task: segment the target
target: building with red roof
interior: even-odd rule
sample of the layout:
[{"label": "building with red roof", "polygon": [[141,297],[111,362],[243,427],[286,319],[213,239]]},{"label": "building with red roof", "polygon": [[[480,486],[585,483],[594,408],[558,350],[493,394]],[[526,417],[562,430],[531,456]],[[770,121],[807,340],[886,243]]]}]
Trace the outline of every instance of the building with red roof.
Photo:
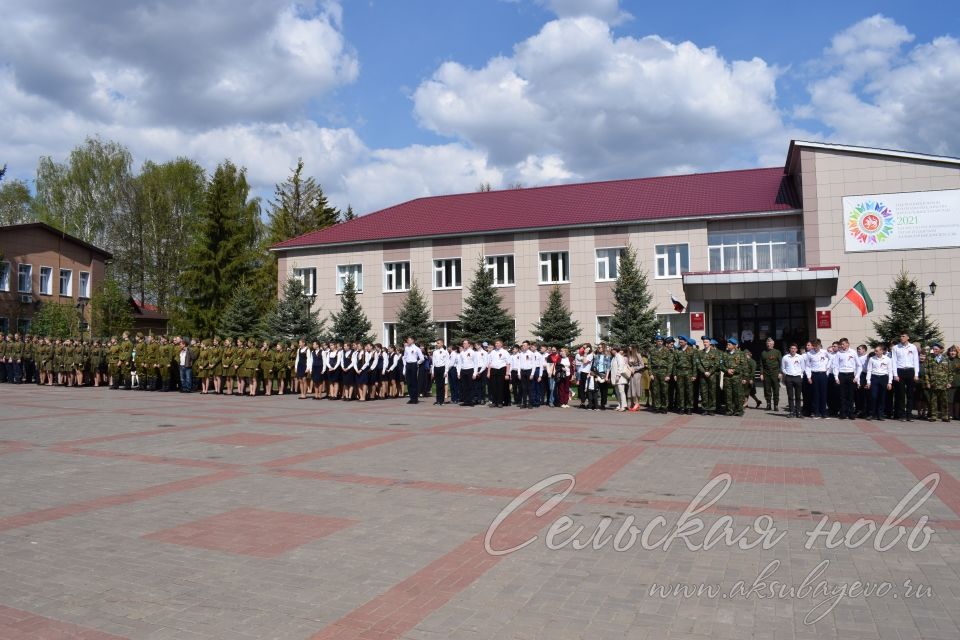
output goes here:
[{"label": "building with red roof", "polygon": [[[957,261],[960,232],[950,236],[949,212],[960,218],[960,160],[942,156],[793,140],[784,166],[778,167],[504,190],[419,198],[276,244],[281,282],[291,276],[302,278],[315,307],[326,313],[339,307],[338,295],[349,275],[355,277],[364,309],[383,343],[399,341],[392,328],[397,310],[414,279],[426,293],[444,340],[453,339],[469,281],[479,264],[491,270],[507,309],[516,317],[517,338],[530,338],[551,289],[557,285],[583,330],[582,341],[605,339],[613,309],[612,290],[622,249],[633,245],[650,284],[664,334],[747,338],[756,347],[769,335],[782,342],[846,332],[855,337],[868,333],[854,305],[833,306],[860,279],[880,305],[891,276],[917,248],[933,261]],[[939,272],[925,261],[910,264],[911,274],[923,281]],[[861,211],[867,204],[897,202],[896,212],[910,211],[909,215]],[[924,228],[939,235],[932,246],[922,239]],[[935,205],[939,201],[947,213],[920,215]],[[879,220],[895,231],[868,228]],[[676,312],[671,297],[683,303],[683,312]]]}]

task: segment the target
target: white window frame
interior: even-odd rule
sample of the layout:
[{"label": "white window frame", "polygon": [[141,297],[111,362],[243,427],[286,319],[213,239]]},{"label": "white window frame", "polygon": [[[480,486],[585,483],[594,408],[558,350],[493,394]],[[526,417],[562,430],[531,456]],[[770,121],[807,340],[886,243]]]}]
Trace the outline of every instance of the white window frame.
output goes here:
[{"label": "white window frame", "polygon": [[357,294],[363,292],[363,267],[362,263],[351,263],[349,264],[338,264],[336,268],[336,291],[337,295],[342,294],[348,278],[352,274]]},{"label": "white window frame", "polygon": [[[561,251],[543,251],[539,252],[539,284],[544,285],[565,284],[570,282],[569,250],[563,250]],[[552,266],[552,258],[555,254],[563,257],[557,262],[560,269],[559,279],[551,279],[549,276],[554,275],[549,273]],[[544,267],[548,270],[548,278],[544,278]]]},{"label": "white window frame", "polygon": [[301,281],[303,285],[304,295],[312,296],[317,294],[317,269],[314,267],[296,267],[292,269],[291,275]]},{"label": "white window frame", "polygon": [[[726,234],[738,236],[735,244],[710,243],[708,233],[708,269],[711,264],[711,255],[714,250],[719,252],[720,272],[733,271],[744,271],[803,267],[805,265],[804,258],[804,236],[802,228],[795,227],[788,228],[758,229],[751,231],[716,231],[713,235],[721,237]],[[774,247],[796,247],[798,260],[796,267],[786,266],[773,267]],[[727,269],[725,262],[725,248],[733,248],[736,247],[737,259],[737,269]],[[758,247],[766,247],[770,261],[770,265],[762,268],[758,266]],[[740,251],[742,247],[751,249],[751,266],[745,269],[740,263]],[[774,240],[772,235],[781,232],[797,232],[797,242]],[[749,233],[753,236],[751,242],[740,242],[739,235],[743,233]],[[757,241],[758,234],[768,234],[770,239],[766,241]]]},{"label": "white window frame", "polygon": [[[32,276],[32,269],[33,265],[28,263],[18,263],[18,293],[24,293],[29,294],[33,292],[32,285],[33,287]],[[21,286],[21,268],[27,267],[28,281],[28,288],[24,290]]]},{"label": "white window frame", "polygon": [[436,325],[438,333],[438,338],[442,339],[443,343],[449,346],[451,343],[452,337],[450,334],[450,324],[459,324],[459,320],[448,320],[446,321],[440,321],[436,322]]},{"label": "white window frame", "polygon": [[[53,268],[41,265],[40,268],[38,278],[38,295],[52,296],[52,276]],[[46,290],[44,287],[44,278],[43,276],[45,269],[49,275],[46,281],[47,285]],[[32,279],[32,264],[31,267],[31,281]],[[19,289],[19,281],[18,283],[18,291]]]},{"label": "white window frame", "polygon": [[7,261],[0,261],[0,291],[6,292],[10,292],[10,283],[12,268],[11,263]]},{"label": "white window frame", "polygon": [[[625,251],[626,247],[599,247],[595,249],[595,282],[612,282],[616,280],[616,276],[610,277],[610,262],[611,252],[617,252],[612,254],[614,262],[614,269],[619,275],[619,264]],[[601,266],[604,269],[605,275],[601,276]]]},{"label": "white window frame", "polygon": [[[595,324],[597,340],[599,341],[610,342],[610,324],[612,320],[612,315],[598,315],[596,318],[596,324]],[[607,328],[606,336],[604,336],[603,327],[605,323]],[[606,319],[606,323],[601,320]]]},{"label": "white window frame", "polygon": [[[396,332],[396,322],[383,322],[383,344],[385,347],[394,346],[398,346]],[[393,333],[393,341],[390,340],[390,333]]]},{"label": "white window frame", "polygon": [[[62,297],[72,297],[73,293],[73,270],[69,269],[59,268],[58,287],[58,295]],[[64,277],[65,273],[67,277],[66,282],[66,292],[64,292]]]},{"label": "white window frame", "polygon": [[[399,292],[406,292],[410,290],[411,284],[411,272],[410,261],[392,261],[383,263],[384,280],[383,285],[383,290],[386,293]],[[395,286],[399,277],[401,286],[392,288],[389,286],[391,277]],[[400,265],[406,265],[406,268],[396,269]]]},{"label": "white window frame", "polygon": [[79,271],[79,280],[78,287],[79,285],[78,296],[79,298],[88,299],[91,297],[91,288],[90,283],[91,273],[87,271]]},{"label": "white window frame", "polygon": [[[514,254],[494,254],[484,256],[485,264],[485,269],[492,273],[495,287],[516,287],[516,278],[515,259]],[[500,273],[498,258],[503,258],[504,271],[509,271],[509,274]],[[506,268],[509,260],[509,268]],[[512,276],[509,279],[505,276]]]},{"label": "white window frame", "polygon": [[[434,266],[432,282],[434,290],[451,290],[462,289],[462,261],[461,257],[451,257],[449,258],[433,259]],[[453,280],[453,284],[445,282],[445,275],[446,271],[444,263],[451,261],[455,264],[451,270]],[[443,285],[439,286],[442,279]]]},{"label": "white window frame", "polygon": [[[682,278],[682,273],[689,270],[690,248],[689,243],[674,243],[670,244],[655,245],[655,269],[654,278],[661,280]],[[669,263],[669,247],[686,247],[687,259],[687,265],[685,270],[682,261],[682,253],[679,249],[676,253],[676,263],[672,266],[676,269],[676,274],[670,274]],[[659,249],[663,249],[662,254]]]}]

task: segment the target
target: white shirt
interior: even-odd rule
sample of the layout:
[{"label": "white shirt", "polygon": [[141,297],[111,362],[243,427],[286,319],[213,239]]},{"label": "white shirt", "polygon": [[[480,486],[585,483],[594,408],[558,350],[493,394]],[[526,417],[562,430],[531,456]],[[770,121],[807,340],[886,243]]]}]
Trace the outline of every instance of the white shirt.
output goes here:
[{"label": "white shirt", "polygon": [[530,371],[534,368],[535,360],[535,356],[530,350],[519,352],[518,356],[519,364],[520,371]]},{"label": "white shirt", "polygon": [[482,371],[486,369],[488,365],[489,361],[489,353],[482,349],[475,352],[476,353],[475,358],[477,365],[477,369]]},{"label": "white shirt", "polygon": [[393,372],[397,367],[402,359],[402,355],[398,353],[394,353],[391,357],[391,362],[390,366],[388,370]]},{"label": "white shirt", "polygon": [[534,354],[534,368],[540,369],[542,374],[544,372],[546,363],[545,359],[545,355],[537,350]]},{"label": "white shirt", "polygon": [[805,375],[805,358],[798,353],[794,355],[789,353],[783,357],[781,363],[781,370],[784,375],[793,376],[801,376]]},{"label": "white shirt", "polygon": [[918,372],[919,369],[919,355],[916,346],[909,342],[905,347],[902,343],[897,343],[892,350],[892,358],[894,369],[906,369],[911,368]]},{"label": "white shirt", "polygon": [[489,355],[489,367],[497,370],[502,369],[509,364],[511,357],[509,353],[506,349],[501,348],[499,349],[494,349]]},{"label": "white shirt", "polygon": [[450,353],[449,352],[448,366],[448,370],[455,369],[459,372],[461,367],[462,359],[461,353],[455,351]]},{"label": "white shirt", "polygon": [[448,351],[444,348],[438,348],[433,351],[432,358],[432,364],[434,368],[439,367],[446,368],[448,367],[449,357]]},{"label": "white shirt", "polygon": [[593,354],[591,353],[589,354],[584,354],[582,357],[578,354],[577,358],[578,362],[578,373],[589,373],[592,367]]},{"label": "white shirt", "polygon": [[859,376],[861,367],[859,358],[855,351],[849,349],[845,350],[839,350],[833,355],[832,369],[832,373],[838,383],[839,381],[839,373],[853,373],[856,380],[859,380]]},{"label": "white shirt", "polygon": [[892,359],[885,353],[880,357],[874,357],[867,360],[867,373],[866,382],[869,386],[872,376],[888,376],[887,383],[891,381],[890,376],[892,368]]},{"label": "white shirt", "polygon": [[179,357],[179,362],[180,366],[184,366],[184,368],[186,364],[187,350],[183,348],[180,352]]},{"label": "white shirt", "polygon": [[415,343],[404,347],[403,362],[406,364],[414,363],[419,364],[424,361],[424,355],[420,348]]},{"label": "white shirt", "polygon": [[805,366],[808,379],[812,379],[812,373],[819,372],[827,372],[830,365],[831,359],[830,354],[823,350],[812,350],[805,355]]},{"label": "white shirt", "polygon": [[476,367],[475,359],[476,357],[476,352],[471,348],[469,348],[461,353],[461,360],[458,369],[458,374],[464,369],[473,371]]}]

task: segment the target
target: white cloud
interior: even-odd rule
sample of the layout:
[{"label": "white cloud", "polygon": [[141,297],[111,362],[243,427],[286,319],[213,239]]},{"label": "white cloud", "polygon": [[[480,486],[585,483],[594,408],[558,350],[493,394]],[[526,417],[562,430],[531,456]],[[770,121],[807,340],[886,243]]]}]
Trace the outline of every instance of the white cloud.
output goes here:
[{"label": "white cloud", "polygon": [[560,17],[570,17],[591,16],[613,25],[619,24],[631,18],[630,14],[622,10],[619,5],[619,0],[538,0],[539,3],[546,6]]},{"label": "white cloud", "polygon": [[960,111],[955,106],[960,103],[960,41],[947,35],[915,46],[903,56],[902,48],[915,39],[906,28],[887,17],[876,15],[859,22],[835,36],[821,63],[828,71],[809,85],[810,102],[797,110],[797,116],[818,119],[832,129],[831,137],[839,142],[960,156]]}]

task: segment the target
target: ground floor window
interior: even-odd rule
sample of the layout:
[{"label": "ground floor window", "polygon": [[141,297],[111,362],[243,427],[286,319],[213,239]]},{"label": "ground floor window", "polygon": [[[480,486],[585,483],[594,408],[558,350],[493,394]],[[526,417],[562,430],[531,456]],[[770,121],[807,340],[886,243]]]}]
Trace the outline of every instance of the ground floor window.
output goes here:
[{"label": "ground floor window", "polygon": [[791,342],[795,342],[802,346],[810,337],[808,321],[810,301],[791,302],[787,301],[761,301],[754,303],[742,303],[736,302],[712,304],[712,331],[716,339],[736,337],[741,345],[757,355],[766,348],[765,344],[767,337],[773,337],[777,348],[784,352]]},{"label": "ground floor window", "polygon": [[29,333],[31,323],[31,319],[27,318],[18,318],[16,325],[16,332],[22,335]]},{"label": "ground floor window", "polygon": [[596,321],[596,330],[597,340],[600,341],[608,342],[610,339],[611,326],[612,316],[597,316]]},{"label": "ground floor window", "polygon": [[5,317],[0,317],[0,334],[5,334],[9,333],[9,319]]},{"label": "ground floor window", "polygon": [[689,336],[689,314],[673,313],[675,314],[658,314],[657,317],[659,324],[659,329],[660,335],[676,337],[682,335]]},{"label": "ground floor window", "polygon": [[383,340],[382,344],[385,346],[394,346],[398,345],[396,333],[396,323],[384,323],[382,337],[383,335]]},{"label": "ground floor window", "polygon": [[450,345],[459,339],[460,327],[460,321],[442,321],[437,323],[437,338],[442,340],[445,345]]}]

